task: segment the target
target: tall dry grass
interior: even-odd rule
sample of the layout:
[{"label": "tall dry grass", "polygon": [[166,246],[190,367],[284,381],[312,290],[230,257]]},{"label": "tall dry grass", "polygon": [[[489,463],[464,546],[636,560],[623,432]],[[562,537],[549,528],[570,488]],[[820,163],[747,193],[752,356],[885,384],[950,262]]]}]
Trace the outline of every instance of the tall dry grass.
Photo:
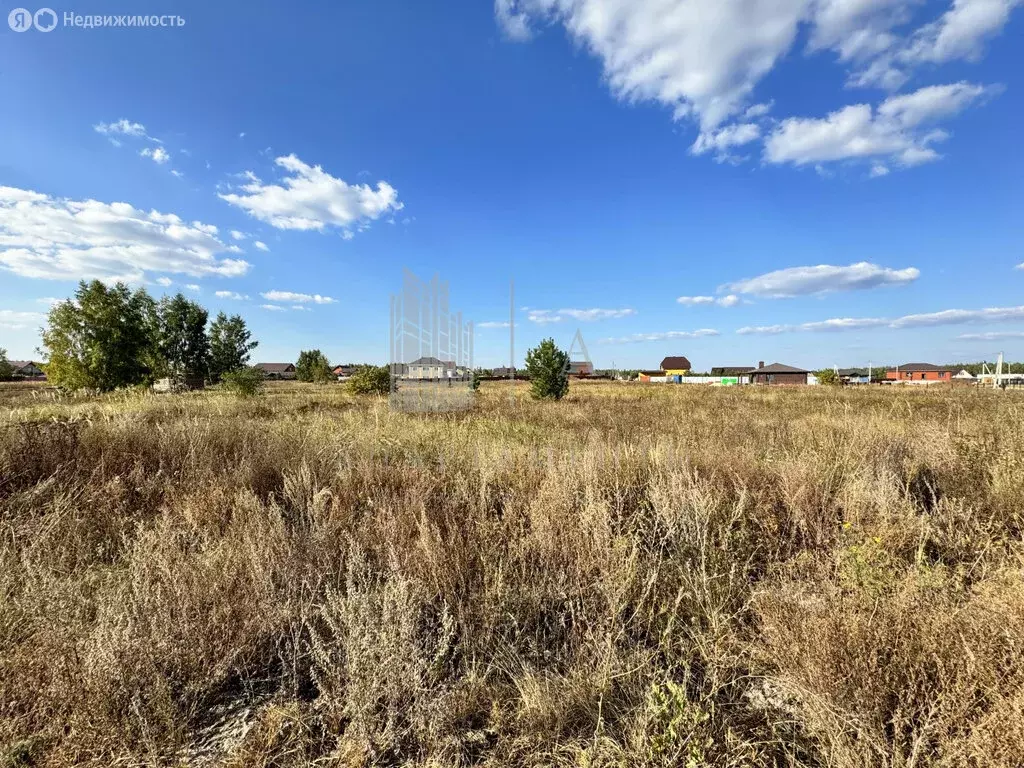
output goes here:
[{"label": "tall dry grass", "polygon": [[579,384],[562,403],[510,402],[506,385],[486,385],[472,413],[428,417],[390,413],[381,400],[353,400],[336,388],[280,386],[256,404],[209,393],[174,396],[118,395],[61,401],[39,388],[0,389],[0,766],[132,765],[323,766],[1020,766],[1024,755],[1024,399],[1012,393],[965,390],[772,390]]}]

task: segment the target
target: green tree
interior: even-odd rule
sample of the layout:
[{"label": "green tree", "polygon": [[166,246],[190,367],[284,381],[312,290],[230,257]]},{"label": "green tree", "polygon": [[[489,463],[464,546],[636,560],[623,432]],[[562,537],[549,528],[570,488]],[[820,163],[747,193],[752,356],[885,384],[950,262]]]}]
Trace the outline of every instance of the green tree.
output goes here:
[{"label": "green tree", "polygon": [[531,381],[531,393],[533,397],[559,400],[568,392],[569,355],[557,347],[551,338],[542,341],[538,347],[528,350],[526,357],[526,372]]},{"label": "green tree", "polygon": [[252,341],[250,333],[243,318],[238,315],[227,316],[221,311],[212,324],[210,331],[210,357],[209,372],[211,381],[218,382],[224,374],[245,369],[250,359],[250,352],[258,346],[258,341]]},{"label": "green tree", "polygon": [[207,310],[180,293],[173,297],[165,298],[159,304],[159,349],[167,375],[174,377],[206,378],[210,354],[210,340],[206,333],[208,314]]},{"label": "green tree", "polygon": [[389,393],[391,381],[389,366],[378,366],[364,365],[357,368],[347,383],[350,391],[355,394],[373,394],[384,395]]},{"label": "green tree", "polygon": [[842,384],[840,377],[834,369],[822,369],[814,374],[817,379],[819,384],[823,385],[836,386]]},{"label": "green tree", "polygon": [[331,368],[327,359],[319,349],[301,351],[296,366],[296,379],[303,382],[325,383],[331,380],[332,376]]},{"label": "green tree", "polygon": [[155,303],[144,290],[131,291],[123,282],[111,287],[95,280],[80,283],[73,300],[63,301],[50,309],[47,326],[43,333],[43,349],[49,360],[47,371],[49,381],[58,387],[69,389],[94,388],[105,391],[145,382],[154,376],[157,362],[154,334]]},{"label": "green tree", "polygon": [[264,386],[265,377],[261,369],[253,367],[242,367],[223,372],[221,377],[224,388],[243,398],[250,398],[260,394]]},{"label": "green tree", "polygon": [[9,380],[13,375],[13,369],[8,360],[6,349],[0,348],[0,380]]}]

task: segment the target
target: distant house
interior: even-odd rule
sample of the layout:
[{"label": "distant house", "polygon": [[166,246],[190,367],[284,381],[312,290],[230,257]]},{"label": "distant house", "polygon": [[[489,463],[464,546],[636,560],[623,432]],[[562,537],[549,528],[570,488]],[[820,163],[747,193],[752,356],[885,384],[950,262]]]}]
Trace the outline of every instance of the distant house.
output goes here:
[{"label": "distant house", "polygon": [[886,376],[887,380],[901,382],[947,382],[952,380],[953,373],[952,369],[927,363],[909,363],[898,366],[895,370],[887,371]]},{"label": "distant house", "polygon": [[852,368],[840,368],[838,371],[839,380],[844,384],[854,385],[859,384],[870,384],[870,379],[868,369]]},{"label": "distant house", "polygon": [[13,375],[18,377],[38,379],[39,378],[45,378],[45,373],[39,365],[32,361],[13,361],[8,361],[13,370]]},{"label": "distant house", "polygon": [[807,385],[810,371],[778,363],[774,363],[766,366],[763,362],[759,362],[758,368],[750,369],[745,373],[750,376],[751,384],[774,385]]},{"label": "distant house", "polygon": [[569,363],[569,374],[576,376],[590,376],[594,374],[594,369],[593,364],[587,361],[574,361]]},{"label": "distant house", "polygon": [[679,375],[687,375],[691,369],[691,363],[685,356],[670,356],[663,359],[661,363],[661,369],[662,375],[668,376]]},{"label": "distant house", "polygon": [[408,369],[407,378],[412,379],[440,379],[446,377],[449,366],[443,361],[435,357],[429,356],[425,356],[417,359],[408,364]]},{"label": "distant house", "polygon": [[254,367],[262,371],[266,379],[279,380],[294,379],[296,375],[296,369],[294,364],[290,363],[257,363]]},{"label": "distant house", "polygon": [[517,371],[514,367],[503,367],[493,368],[491,371],[492,376],[506,378],[515,376]]},{"label": "distant house", "polygon": [[646,370],[638,372],[638,380],[642,382],[650,382],[653,380],[664,380],[664,375],[661,369],[657,370]]},{"label": "distant house", "polygon": [[727,377],[737,377],[747,375],[751,370],[749,366],[721,366],[719,367],[712,367],[710,371],[710,376]]},{"label": "distant house", "polygon": [[334,376],[339,379],[345,379],[351,377],[359,366],[353,365],[337,365],[331,370]]}]

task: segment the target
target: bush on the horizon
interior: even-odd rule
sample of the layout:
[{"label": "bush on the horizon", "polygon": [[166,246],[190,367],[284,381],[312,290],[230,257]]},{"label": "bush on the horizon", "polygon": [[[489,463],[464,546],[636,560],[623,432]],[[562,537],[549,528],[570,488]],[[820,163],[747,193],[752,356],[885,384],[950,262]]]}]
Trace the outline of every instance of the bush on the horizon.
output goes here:
[{"label": "bush on the horizon", "polygon": [[357,368],[349,379],[347,385],[350,392],[360,395],[364,394],[383,395],[389,394],[391,385],[391,378],[389,366],[362,365]]}]

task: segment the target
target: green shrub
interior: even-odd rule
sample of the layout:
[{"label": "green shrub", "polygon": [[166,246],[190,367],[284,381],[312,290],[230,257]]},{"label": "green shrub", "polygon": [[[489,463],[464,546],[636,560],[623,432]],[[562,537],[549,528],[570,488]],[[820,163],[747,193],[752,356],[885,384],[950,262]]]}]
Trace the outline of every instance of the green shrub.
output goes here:
[{"label": "green shrub", "polygon": [[367,366],[358,367],[348,382],[349,390],[354,394],[370,394],[385,395],[389,393],[391,383],[390,372],[388,366]]},{"label": "green shrub", "polygon": [[557,347],[551,338],[542,341],[538,347],[528,350],[526,357],[526,371],[531,381],[531,393],[534,398],[560,400],[568,392],[569,355]]},{"label": "green shrub", "polygon": [[244,398],[255,397],[261,393],[264,385],[264,373],[259,369],[253,366],[223,373],[221,378],[223,386],[226,390]]},{"label": "green shrub", "polygon": [[303,382],[309,382],[323,384],[333,380],[333,375],[330,365],[327,359],[319,349],[301,351],[296,366],[296,380]]},{"label": "green shrub", "polygon": [[841,380],[837,373],[834,369],[824,369],[814,373],[820,385],[837,386],[842,384]]}]

